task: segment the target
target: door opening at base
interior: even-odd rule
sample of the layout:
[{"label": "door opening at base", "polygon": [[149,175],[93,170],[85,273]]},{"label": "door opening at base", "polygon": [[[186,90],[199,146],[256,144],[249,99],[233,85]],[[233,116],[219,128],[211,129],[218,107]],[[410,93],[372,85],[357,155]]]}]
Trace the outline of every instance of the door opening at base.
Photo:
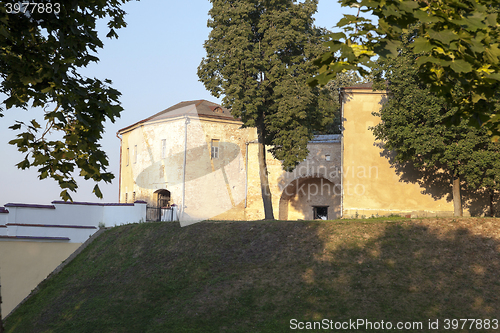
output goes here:
[{"label": "door opening at base", "polygon": [[330,206],[313,206],[313,218],[315,219],[328,220],[328,207]]}]

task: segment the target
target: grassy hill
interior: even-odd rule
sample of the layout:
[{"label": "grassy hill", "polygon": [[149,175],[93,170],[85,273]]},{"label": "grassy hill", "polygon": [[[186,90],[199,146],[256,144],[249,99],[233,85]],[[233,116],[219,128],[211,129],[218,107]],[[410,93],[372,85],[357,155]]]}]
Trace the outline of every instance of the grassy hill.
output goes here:
[{"label": "grassy hill", "polygon": [[[361,319],[375,323],[421,322],[423,327],[414,331],[444,332],[445,319],[500,319],[500,220],[487,218],[469,219],[451,219],[395,220],[391,221],[371,220],[308,222],[204,222],[181,228],[177,223],[145,223],[112,228],[99,237],[59,273],[42,284],[39,292],[6,319],[6,332],[289,332],[293,325],[327,319],[328,325]],[[429,320],[439,319],[439,330],[428,330]],[[367,322],[355,332],[369,331]],[[482,330],[469,328],[470,321],[462,332]],[[348,329],[331,329],[344,332],[355,331]]]}]

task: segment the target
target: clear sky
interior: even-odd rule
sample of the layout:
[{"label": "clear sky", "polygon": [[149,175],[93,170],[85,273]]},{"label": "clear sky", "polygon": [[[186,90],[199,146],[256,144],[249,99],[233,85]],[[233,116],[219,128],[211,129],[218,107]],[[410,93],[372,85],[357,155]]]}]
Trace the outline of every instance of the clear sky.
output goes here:
[{"label": "clear sky", "polygon": [[[175,1],[171,0],[143,0],[129,2],[122,7],[128,13],[126,17],[127,27],[118,31],[119,38],[110,40],[105,37],[107,32],[104,20],[99,31],[105,46],[99,53],[100,62],[79,71],[83,76],[112,79],[114,87],[122,93],[121,102],[124,109],[121,118],[114,123],[107,123],[102,145],[109,158],[110,164],[109,169],[116,177],[112,184],[101,183],[100,187],[104,197],[103,202],[118,202],[119,152],[120,140],[115,136],[118,130],[139,121],[182,101],[204,99],[216,102],[221,102],[207,91],[196,75],[197,68],[205,54],[203,43],[208,38],[209,30],[206,25],[211,4],[208,0]],[[56,182],[51,179],[39,180],[37,170],[18,170],[15,165],[25,157],[7,142],[15,138],[16,132],[7,128],[17,120],[26,121],[35,118],[43,122],[43,113],[40,109],[27,111],[10,109],[4,112],[4,117],[0,119],[0,206],[9,203],[29,203],[48,204],[54,200],[60,200],[60,190]],[[319,0],[318,11],[315,16],[317,26],[332,29],[344,13],[356,14],[357,10],[343,8],[334,0]],[[79,187],[77,193],[71,192],[74,201],[101,201],[91,192],[95,182],[76,178]]]}]

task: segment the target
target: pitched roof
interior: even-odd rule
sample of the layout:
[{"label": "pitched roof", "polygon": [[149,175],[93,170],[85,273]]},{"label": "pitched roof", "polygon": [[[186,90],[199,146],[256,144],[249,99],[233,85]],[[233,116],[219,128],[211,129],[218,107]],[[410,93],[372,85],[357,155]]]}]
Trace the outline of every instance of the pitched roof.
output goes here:
[{"label": "pitched roof", "polygon": [[368,83],[363,83],[354,85],[352,86],[342,88],[344,89],[371,89],[372,87],[372,82],[366,82]]},{"label": "pitched roof", "polygon": [[154,121],[187,115],[227,120],[237,120],[231,114],[229,109],[224,108],[217,104],[206,100],[196,100],[192,101],[184,101],[176,104],[170,107],[136,123],[119,130],[119,133],[139,124],[142,124]]},{"label": "pitched roof", "polygon": [[[373,83],[371,82],[366,82],[368,83],[363,83],[354,85],[352,86],[346,87],[340,88],[344,90],[362,89],[372,89],[373,87]],[[385,81],[386,88],[388,85],[388,81]]]}]

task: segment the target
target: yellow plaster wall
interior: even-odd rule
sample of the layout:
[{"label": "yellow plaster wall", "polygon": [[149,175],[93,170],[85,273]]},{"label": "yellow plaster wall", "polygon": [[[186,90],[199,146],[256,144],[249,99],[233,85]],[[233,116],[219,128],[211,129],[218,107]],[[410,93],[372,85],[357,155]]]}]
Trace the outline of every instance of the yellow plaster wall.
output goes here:
[{"label": "yellow plaster wall", "polygon": [[0,276],[2,303],[2,315],[5,316],[11,312],[25,297],[59,265],[71,255],[81,244],[77,243],[28,242],[14,241],[0,241]]},{"label": "yellow plaster wall", "polygon": [[374,92],[369,89],[354,89],[345,91],[343,112],[344,125],[343,200],[343,207],[344,217],[362,216],[398,214],[402,213],[414,216],[438,216],[453,215],[453,204],[444,198],[435,200],[430,194],[422,194],[423,189],[417,184],[402,182],[386,157],[381,156],[382,151],[369,127],[376,125],[379,121],[378,117],[372,115],[372,112],[380,110],[385,96],[383,92]]}]

